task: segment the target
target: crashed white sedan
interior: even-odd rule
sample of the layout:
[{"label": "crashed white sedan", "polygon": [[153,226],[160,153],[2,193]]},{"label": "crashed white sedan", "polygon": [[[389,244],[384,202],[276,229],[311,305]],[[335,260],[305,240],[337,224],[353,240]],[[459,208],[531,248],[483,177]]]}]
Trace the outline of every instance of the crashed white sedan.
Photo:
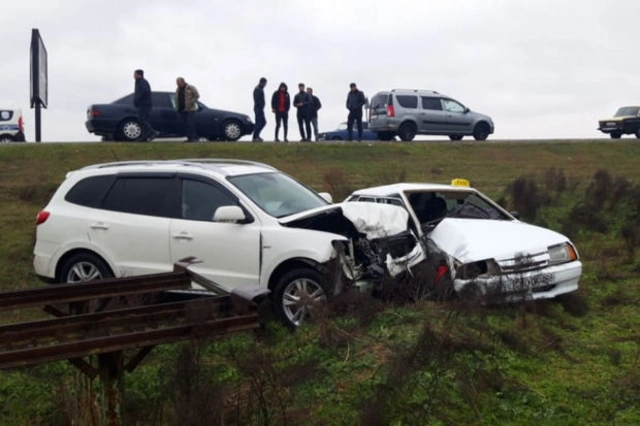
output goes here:
[{"label": "crashed white sedan", "polygon": [[451,185],[402,183],[359,190],[348,197],[347,201],[382,203],[403,206],[409,211],[413,230],[419,237],[427,260],[437,261],[437,282],[429,283],[437,293],[446,293],[447,286],[459,294],[468,293],[483,295],[497,295],[508,300],[537,299],[550,298],[577,290],[582,267],[576,248],[568,238],[551,230],[521,222],[490,199],[470,186],[466,180],[454,180]]}]

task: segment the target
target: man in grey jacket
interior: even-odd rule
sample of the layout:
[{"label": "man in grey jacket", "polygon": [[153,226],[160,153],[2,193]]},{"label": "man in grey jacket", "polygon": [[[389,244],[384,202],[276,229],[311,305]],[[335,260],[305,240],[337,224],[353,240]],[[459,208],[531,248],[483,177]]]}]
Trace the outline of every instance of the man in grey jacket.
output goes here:
[{"label": "man in grey jacket", "polygon": [[349,142],[353,140],[353,125],[355,120],[357,124],[358,134],[358,141],[362,141],[362,134],[363,130],[362,126],[363,108],[366,103],[366,99],[364,93],[358,89],[355,83],[351,83],[346,103],[346,107],[349,111],[347,123],[348,138]]}]

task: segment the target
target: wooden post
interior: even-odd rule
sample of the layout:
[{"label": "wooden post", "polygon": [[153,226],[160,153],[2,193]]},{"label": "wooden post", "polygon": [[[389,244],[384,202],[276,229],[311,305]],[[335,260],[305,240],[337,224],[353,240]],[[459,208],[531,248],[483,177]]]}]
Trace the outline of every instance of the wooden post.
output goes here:
[{"label": "wooden post", "polygon": [[122,402],[124,394],[124,359],[122,350],[116,352],[106,353],[98,355],[98,366],[101,390],[103,401],[104,424],[108,426],[123,426],[122,417]]}]

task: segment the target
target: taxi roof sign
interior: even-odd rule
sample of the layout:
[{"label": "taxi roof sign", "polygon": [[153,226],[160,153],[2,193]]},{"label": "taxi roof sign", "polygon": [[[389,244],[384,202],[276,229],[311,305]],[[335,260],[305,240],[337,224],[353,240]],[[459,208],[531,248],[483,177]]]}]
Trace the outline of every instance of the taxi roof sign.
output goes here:
[{"label": "taxi roof sign", "polygon": [[466,179],[458,178],[452,179],[451,186],[468,187],[470,187],[471,186],[469,181]]}]

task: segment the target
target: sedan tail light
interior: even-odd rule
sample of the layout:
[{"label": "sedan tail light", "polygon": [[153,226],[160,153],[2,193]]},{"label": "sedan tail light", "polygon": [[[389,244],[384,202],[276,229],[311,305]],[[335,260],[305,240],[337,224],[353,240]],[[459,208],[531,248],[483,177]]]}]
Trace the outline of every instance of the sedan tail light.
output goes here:
[{"label": "sedan tail light", "polygon": [[43,211],[39,212],[36,218],[36,225],[40,225],[44,223],[49,218],[50,214],[50,212],[46,211]]}]

